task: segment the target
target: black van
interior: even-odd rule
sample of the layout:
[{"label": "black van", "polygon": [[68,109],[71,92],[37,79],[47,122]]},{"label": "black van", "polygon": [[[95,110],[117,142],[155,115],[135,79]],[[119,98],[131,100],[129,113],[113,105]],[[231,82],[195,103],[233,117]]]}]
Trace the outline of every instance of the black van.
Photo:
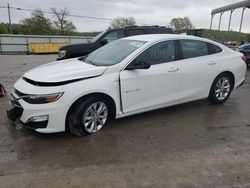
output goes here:
[{"label": "black van", "polygon": [[102,32],[92,39],[87,43],[83,43],[77,44],[66,45],[60,48],[59,51],[57,60],[59,60],[78,57],[86,55],[90,53],[104,45],[112,41],[122,38],[135,35],[152,34],[172,34],[174,33],[172,29],[162,26],[131,26],[133,27],[129,27],[117,29],[110,29]]}]

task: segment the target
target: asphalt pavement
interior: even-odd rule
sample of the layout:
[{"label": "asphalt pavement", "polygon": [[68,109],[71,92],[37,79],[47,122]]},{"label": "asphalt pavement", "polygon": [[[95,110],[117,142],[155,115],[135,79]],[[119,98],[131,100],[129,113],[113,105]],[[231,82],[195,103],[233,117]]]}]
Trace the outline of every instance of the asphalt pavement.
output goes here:
[{"label": "asphalt pavement", "polygon": [[[212,105],[205,100],[198,101],[111,121],[99,132],[93,135],[81,138],[73,136],[69,133],[41,134],[24,128],[20,125],[12,122],[7,119],[5,111],[10,108],[7,97],[0,98],[0,187],[18,188],[27,187],[97,187],[108,188],[112,187],[133,188],[147,187],[186,188],[225,188],[229,187],[240,188],[250,188],[250,70],[248,70],[245,84],[239,89],[234,91],[229,100],[224,105]],[[6,56],[1,55],[0,60],[0,82],[10,91],[15,81],[26,71],[34,67],[56,59],[55,55],[26,55]]]}]

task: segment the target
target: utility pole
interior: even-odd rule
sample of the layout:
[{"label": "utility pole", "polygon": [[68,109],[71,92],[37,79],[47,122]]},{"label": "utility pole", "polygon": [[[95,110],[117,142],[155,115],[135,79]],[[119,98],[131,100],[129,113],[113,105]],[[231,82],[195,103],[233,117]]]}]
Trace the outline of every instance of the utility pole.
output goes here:
[{"label": "utility pole", "polygon": [[240,27],[239,32],[241,32],[243,20],[244,14],[246,7],[243,7],[242,12],[240,24]]},{"label": "utility pole", "polygon": [[9,20],[9,24],[10,34],[12,34],[12,28],[11,21],[10,10],[9,3],[7,3],[8,14]]},{"label": "utility pole", "polygon": [[211,16],[210,29],[211,31],[212,28],[214,15],[213,13]]}]

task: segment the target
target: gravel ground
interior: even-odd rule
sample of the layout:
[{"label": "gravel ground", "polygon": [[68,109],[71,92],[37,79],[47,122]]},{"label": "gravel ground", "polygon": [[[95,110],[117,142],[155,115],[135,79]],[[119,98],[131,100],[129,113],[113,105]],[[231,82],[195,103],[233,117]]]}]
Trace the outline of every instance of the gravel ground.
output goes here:
[{"label": "gravel ground", "polygon": [[[93,135],[81,138],[75,137],[68,133],[63,133],[44,135],[26,129],[8,120],[5,111],[9,108],[8,97],[0,98],[0,187],[33,187],[122,187],[137,187],[199,188],[250,187],[250,70],[248,70],[246,83],[232,94],[231,98],[224,104],[218,106],[210,104],[204,100],[176,106],[112,121],[100,132]],[[9,92],[15,81],[24,73],[31,68],[44,63],[55,60],[56,56],[52,55],[41,56],[37,55],[21,56],[0,56],[0,80]]]}]

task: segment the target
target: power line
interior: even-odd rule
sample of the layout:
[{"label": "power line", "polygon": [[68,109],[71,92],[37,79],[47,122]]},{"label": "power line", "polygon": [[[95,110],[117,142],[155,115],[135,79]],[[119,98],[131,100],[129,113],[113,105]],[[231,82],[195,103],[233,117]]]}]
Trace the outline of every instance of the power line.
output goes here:
[{"label": "power line", "polygon": [[[71,17],[75,17],[80,18],[90,19],[101,20],[110,21],[114,20],[114,18],[110,18],[98,17],[86,16],[82,15],[70,14],[67,16]],[[36,10],[34,9],[22,8],[18,7],[14,7],[10,6],[9,9],[12,9],[20,11],[27,11],[32,12]],[[46,14],[50,14],[54,15],[54,13],[50,11],[45,11],[41,10],[42,12]],[[0,8],[9,8],[5,6],[4,6],[0,6]],[[144,23],[143,23],[139,23],[137,24],[148,25]]]}]

